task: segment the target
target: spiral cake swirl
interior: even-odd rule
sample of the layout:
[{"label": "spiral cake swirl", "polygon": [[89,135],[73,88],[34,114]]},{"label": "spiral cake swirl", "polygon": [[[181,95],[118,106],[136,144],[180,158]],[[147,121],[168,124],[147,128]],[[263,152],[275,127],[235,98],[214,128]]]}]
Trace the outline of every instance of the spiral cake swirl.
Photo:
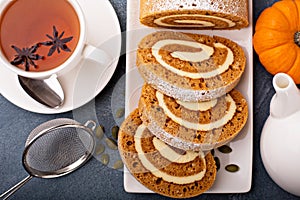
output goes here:
[{"label": "spiral cake swirl", "polygon": [[140,0],[140,20],[142,24],[152,27],[176,28],[193,29],[239,29],[248,26],[248,0],[174,0]]},{"label": "spiral cake swirl", "polygon": [[229,93],[217,99],[207,102],[196,102],[192,103],[182,102],[171,97],[165,95],[146,84],[142,87],[142,92],[139,103],[139,109],[141,113],[141,118],[151,132],[164,142],[174,147],[186,150],[205,151],[224,145],[236,137],[245,125],[248,117],[248,107],[245,98],[235,89]]},{"label": "spiral cake swirl", "polygon": [[140,118],[139,112],[136,108],[125,120],[120,128],[118,143],[121,157],[128,169],[138,181],[153,191],[165,196],[176,198],[186,198],[196,196],[209,189],[214,183],[216,175],[216,167],[214,159],[212,155],[208,152],[205,156],[203,152],[186,151],[174,148],[166,144],[153,135],[142,122]]},{"label": "spiral cake swirl", "polygon": [[177,32],[166,31],[162,32],[157,32],[150,34],[143,38],[139,44],[137,52],[137,66],[141,75],[147,83],[151,84],[154,88],[167,95],[183,101],[205,101],[217,98],[231,91],[238,83],[245,69],[246,59],[244,52],[240,46],[228,39],[216,36],[212,37],[204,35]]}]

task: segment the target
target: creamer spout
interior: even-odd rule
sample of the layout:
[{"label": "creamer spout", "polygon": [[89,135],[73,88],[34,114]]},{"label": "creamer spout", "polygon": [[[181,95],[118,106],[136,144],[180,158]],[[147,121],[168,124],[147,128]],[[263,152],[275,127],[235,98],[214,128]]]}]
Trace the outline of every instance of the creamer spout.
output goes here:
[{"label": "creamer spout", "polygon": [[279,73],[274,76],[273,81],[273,86],[276,92],[276,93],[273,97],[270,104],[270,115],[273,117],[279,118],[283,118],[288,116],[298,111],[300,111],[300,92],[293,80],[288,74],[283,73]]}]

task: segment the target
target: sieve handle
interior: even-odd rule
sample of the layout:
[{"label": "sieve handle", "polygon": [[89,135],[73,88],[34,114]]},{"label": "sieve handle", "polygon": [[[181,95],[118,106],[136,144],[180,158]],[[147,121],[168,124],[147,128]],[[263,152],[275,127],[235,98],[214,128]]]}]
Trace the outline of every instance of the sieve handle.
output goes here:
[{"label": "sieve handle", "polygon": [[89,120],[83,125],[87,127],[91,126],[90,130],[91,129],[93,132],[95,130],[96,126],[96,122],[93,121],[93,120]]},{"label": "sieve handle", "polygon": [[34,177],[30,175],[28,176],[14,186],[12,187],[4,193],[0,195],[0,198],[4,198],[2,199],[5,200],[7,199],[19,189],[27,183],[27,182],[33,178]]}]

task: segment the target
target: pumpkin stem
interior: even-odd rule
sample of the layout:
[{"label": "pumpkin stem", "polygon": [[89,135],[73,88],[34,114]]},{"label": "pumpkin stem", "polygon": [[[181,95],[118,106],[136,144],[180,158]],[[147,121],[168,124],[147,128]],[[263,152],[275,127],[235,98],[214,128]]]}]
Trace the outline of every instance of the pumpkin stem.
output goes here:
[{"label": "pumpkin stem", "polygon": [[295,44],[297,44],[299,48],[300,46],[300,31],[297,31],[294,35],[294,40]]}]

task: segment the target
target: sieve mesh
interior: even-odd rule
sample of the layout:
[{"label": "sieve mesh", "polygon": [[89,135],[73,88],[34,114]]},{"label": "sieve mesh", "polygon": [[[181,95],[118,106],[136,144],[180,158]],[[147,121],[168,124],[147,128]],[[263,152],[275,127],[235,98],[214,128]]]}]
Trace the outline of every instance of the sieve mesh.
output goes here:
[{"label": "sieve mesh", "polygon": [[95,145],[94,137],[90,129],[71,119],[55,119],[40,125],[31,132],[26,142],[25,149],[23,156],[23,164],[27,171],[31,174],[38,177],[56,177],[73,171],[88,159],[94,151]]},{"label": "sieve mesh", "polygon": [[74,124],[79,125],[80,123],[74,120],[66,118],[60,118],[58,119],[54,119],[46,122],[42,124],[41,124],[31,131],[31,132],[28,137],[26,141],[25,146],[27,146],[33,138],[42,132],[43,132],[47,130],[52,128],[62,126],[60,125],[70,124]]}]

